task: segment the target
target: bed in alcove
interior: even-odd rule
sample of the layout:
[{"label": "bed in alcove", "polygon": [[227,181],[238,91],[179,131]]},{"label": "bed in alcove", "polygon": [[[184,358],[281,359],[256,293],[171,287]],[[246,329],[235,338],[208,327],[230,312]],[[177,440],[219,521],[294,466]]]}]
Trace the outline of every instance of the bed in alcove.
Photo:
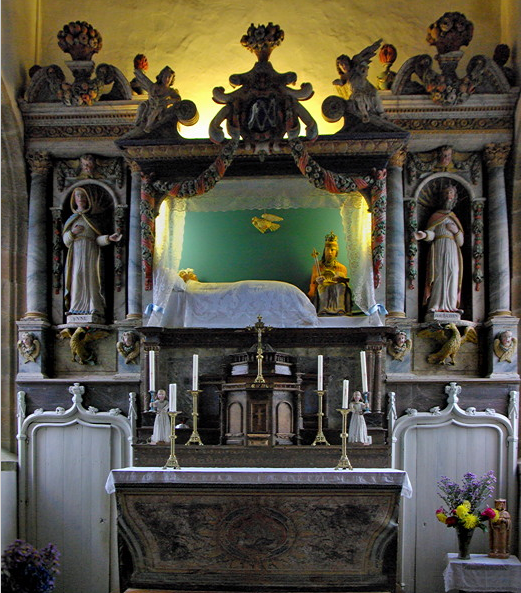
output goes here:
[{"label": "bed in alcove", "polygon": [[[371,217],[365,197],[360,193],[334,194],[315,188],[304,177],[284,177],[224,179],[206,194],[188,199],[166,197],[161,204],[156,222],[153,274],[153,294],[147,325],[162,327],[243,327],[254,324],[260,314],[266,324],[276,327],[353,327],[382,325],[374,289],[371,250]],[[313,248],[322,253],[325,235],[332,231],[337,235],[339,246],[338,261],[347,266],[354,304],[351,316],[318,317],[307,295],[314,260],[311,255]],[[260,218],[264,213],[272,213],[281,218],[275,231],[260,232],[251,222],[254,217]],[[199,280],[184,282],[178,277],[178,270],[192,268]]]}]

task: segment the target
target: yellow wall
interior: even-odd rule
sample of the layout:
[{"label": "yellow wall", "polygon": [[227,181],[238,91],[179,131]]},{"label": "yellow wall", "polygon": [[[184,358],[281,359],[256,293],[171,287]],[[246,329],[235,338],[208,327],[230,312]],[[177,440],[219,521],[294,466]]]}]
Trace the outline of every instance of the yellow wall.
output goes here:
[{"label": "yellow wall", "polygon": [[[79,5],[68,0],[42,0],[41,19],[41,64],[62,63],[69,58],[57,47],[56,34],[69,20],[87,20],[102,33],[105,48],[94,58],[97,63],[107,62],[120,68],[128,78],[132,76],[132,59],[136,53],[146,53],[150,65],[149,76],[153,78],[166,63],[177,71],[176,85],[183,97],[195,101],[202,116],[197,128],[184,128],[183,135],[206,137],[208,124],[219,108],[210,98],[213,86],[223,86],[229,91],[228,76],[233,73],[249,71],[256,58],[240,45],[240,39],[252,21],[256,24],[273,21],[285,30],[285,41],[272,53],[272,63],[279,72],[294,70],[298,76],[298,84],[311,81],[316,95],[305,104],[319,124],[319,133],[332,133],[339,126],[326,124],[319,113],[322,100],[335,91],[330,82],[336,77],[335,60],[339,54],[353,55],[380,37],[398,48],[397,68],[409,57],[422,53],[436,54],[425,41],[427,27],[445,12],[456,10],[464,13],[475,25],[474,39],[466,50],[466,59],[479,52],[491,56],[496,44],[502,40],[501,25],[509,20],[501,17],[501,4],[514,4],[514,0],[503,3],[499,0],[441,0],[437,2],[401,0],[386,1],[376,0],[247,0],[232,2],[228,0],[138,0],[123,0],[109,3],[105,0],[90,0]],[[377,57],[370,70],[370,78],[374,81],[380,67]],[[3,0],[8,3],[19,0]]]}]

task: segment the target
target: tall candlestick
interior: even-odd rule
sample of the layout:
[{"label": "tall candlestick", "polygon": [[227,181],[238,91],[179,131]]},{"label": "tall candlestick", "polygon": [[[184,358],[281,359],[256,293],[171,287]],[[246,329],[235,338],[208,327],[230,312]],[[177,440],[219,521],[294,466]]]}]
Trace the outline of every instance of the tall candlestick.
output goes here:
[{"label": "tall candlestick", "polygon": [[349,396],[348,398],[349,390],[349,380],[343,380],[343,384],[342,403],[342,408],[346,409],[348,408],[348,404]]},{"label": "tall candlestick", "polygon": [[193,371],[192,390],[197,392],[198,388],[198,355],[194,353],[193,358]]},{"label": "tall candlestick", "polygon": [[367,369],[366,360],[366,352],[361,350],[360,355],[361,366],[362,384],[362,390],[364,393],[369,391],[368,390]]},{"label": "tall candlestick", "polygon": [[169,412],[174,412],[178,410],[176,410],[177,404],[177,385],[175,384],[170,384],[169,387]]},{"label": "tall candlestick", "polygon": [[151,350],[150,352],[149,350],[149,391],[155,391],[155,351]]},{"label": "tall candlestick", "polygon": [[318,355],[318,376],[317,387],[318,391],[323,391],[323,355]]}]

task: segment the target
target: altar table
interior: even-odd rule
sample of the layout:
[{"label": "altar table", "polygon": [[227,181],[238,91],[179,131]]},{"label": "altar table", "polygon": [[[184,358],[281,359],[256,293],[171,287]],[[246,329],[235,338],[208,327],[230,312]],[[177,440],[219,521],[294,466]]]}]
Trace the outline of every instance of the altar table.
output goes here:
[{"label": "altar table", "polygon": [[519,593],[521,589],[521,562],[517,557],[512,555],[506,559],[490,558],[484,554],[471,554],[469,560],[458,559],[457,553],[447,553],[447,567],[444,572],[445,591],[458,590],[475,593],[482,592],[491,593],[495,592],[506,593]]},{"label": "altar table", "polygon": [[174,589],[179,592],[254,591],[258,593],[278,591],[296,591],[304,593],[358,591],[394,592],[396,587],[397,525],[400,494],[412,496],[410,482],[405,471],[389,469],[361,469],[357,470],[254,468],[192,468],[173,470],[140,467],[114,470],[107,479],[107,492],[115,492],[118,509],[118,527],[121,589]]}]

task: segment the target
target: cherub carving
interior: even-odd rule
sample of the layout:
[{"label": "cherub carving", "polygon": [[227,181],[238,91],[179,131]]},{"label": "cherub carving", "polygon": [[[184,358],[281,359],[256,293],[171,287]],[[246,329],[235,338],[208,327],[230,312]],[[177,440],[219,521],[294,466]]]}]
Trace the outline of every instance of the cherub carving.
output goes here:
[{"label": "cherub carving", "polygon": [[495,354],[498,358],[500,362],[506,362],[511,363],[514,355],[517,349],[517,339],[515,338],[510,330],[505,330],[499,334],[494,341],[493,348]]},{"label": "cherub carving", "polygon": [[403,361],[405,356],[411,349],[412,345],[412,341],[408,338],[406,332],[400,331],[391,339],[387,339],[387,352],[394,360]]},{"label": "cherub carving", "polygon": [[91,329],[87,327],[78,327],[72,332],[72,328],[64,328],[59,334],[60,339],[70,339],[70,345],[72,356],[72,361],[84,365],[84,364],[95,365],[96,361],[94,353],[90,351],[87,345],[91,342],[109,336],[109,332],[97,329]]},{"label": "cherub carving", "polygon": [[376,88],[367,80],[368,68],[370,63],[382,41],[381,38],[351,58],[345,54],[341,55],[337,58],[336,63],[339,78],[334,80],[333,84],[337,87],[337,91],[340,96],[349,102],[349,107],[351,112],[361,118],[363,122],[369,122],[369,115],[375,115],[379,117],[385,117],[385,113],[381,102],[378,96]]},{"label": "cherub carving", "polygon": [[21,332],[20,339],[17,344],[18,350],[21,356],[24,360],[24,364],[31,362],[35,362],[38,357],[40,353],[41,347],[39,341],[33,333],[29,332]]},{"label": "cherub carving", "polygon": [[478,343],[478,337],[475,329],[471,326],[466,326],[462,337],[457,326],[453,323],[447,323],[444,327],[438,328],[428,328],[423,330],[418,333],[419,337],[435,339],[438,343],[442,344],[441,349],[427,357],[427,361],[431,364],[446,364],[455,365],[455,358],[463,344],[468,341],[474,343]]},{"label": "cherub carving", "polygon": [[126,364],[137,364],[137,358],[140,352],[140,345],[137,334],[132,331],[125,331],[122,335],[121,341],[118,341],[116,345],[117,350],[124,359]]}]

